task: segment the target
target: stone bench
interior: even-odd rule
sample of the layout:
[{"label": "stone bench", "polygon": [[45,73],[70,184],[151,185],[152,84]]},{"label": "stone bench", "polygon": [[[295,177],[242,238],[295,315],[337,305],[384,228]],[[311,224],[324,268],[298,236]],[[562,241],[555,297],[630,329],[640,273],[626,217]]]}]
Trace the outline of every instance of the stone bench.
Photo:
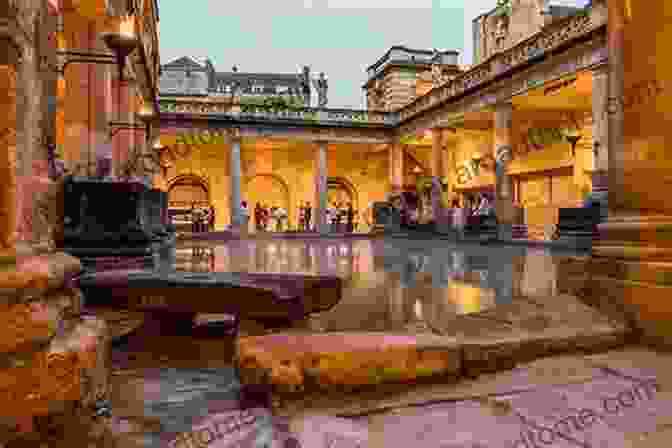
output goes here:
[{"label": "stone bench", "polygon": [[277,321],[300,320],[312,313],[325,311],[331,308],[342,298],[342,281],[339,277],[313,276],[293,274],[231,273],[220,272],[208,273],[193,273],[170,270],[118,270],[86,273],[78,279],[78,285],[84,293],[87,307],[106,307],[161,313],[171,320],[177,315],[185,323],[190,323],[196,313],[215,314],[219,313],[234,315],[240,318]]}]

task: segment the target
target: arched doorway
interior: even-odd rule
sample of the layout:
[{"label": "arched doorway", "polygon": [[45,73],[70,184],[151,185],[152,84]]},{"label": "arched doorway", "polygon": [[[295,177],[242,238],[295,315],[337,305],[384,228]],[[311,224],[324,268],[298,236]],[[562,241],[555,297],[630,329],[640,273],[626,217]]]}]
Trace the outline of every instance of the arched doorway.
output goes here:
[{"label": "arched doorway", "polygon": [[185,231],[191,230],[191,220],[190,211],[193,203],[198,207],[208,207],[211,205],[209,195],[209,188],[205,180],[196,175],[184,175],[179,176],[168,183],[168,213],[171,220],[178,230]]},{"label": "arched doorway", "polygon": [[338,177],[333,177],[328,179],[327,183],[328,191],[328,205],[330,206],[335,203],[339,203],[344,206],[349,203],[352,203],[355,210],[358,210],[358,200],[356,191],[353,184],[344,178]]},{"label": "arched doorway", "polygon": [[246,181],[243,189],[242,200],[247,201],[250,215],[250,231],[254,227],[254,209],[257,203],[269,208],[274,207],[282,207],[288,212],[289,216],[293,216],[290,204],[289,188],[285,181],[277,175],[269,174],[258,174]]},{"label": "arched doorway", "polygon": [[184,175],[176,178],[169,183],[168,193],[169,201],[169,207],[174,208],[190,208],[193,202],[198,206],[202,206],[206,207],[210,205],[209,196],[209,190],[206,181],[195,175]]}]

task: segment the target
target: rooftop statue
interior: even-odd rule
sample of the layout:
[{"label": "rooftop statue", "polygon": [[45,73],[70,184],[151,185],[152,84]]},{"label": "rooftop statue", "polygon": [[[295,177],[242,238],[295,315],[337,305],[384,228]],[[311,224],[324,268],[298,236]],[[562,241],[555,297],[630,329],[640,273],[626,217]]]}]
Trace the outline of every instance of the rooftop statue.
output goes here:
[{"label": "rooftop statue", "polygon": [[319,76],[313,79],[313,84],[318,94],[318,107],[322,108],[327,106],[328,101],[327,94],[328,88],[328,84],[327,77],[324,72],[321,72]]},{"label": "rooftop statue", "polygon": [[297,75],[299,84],[300,92],[302,96],[304,103],[304,107],[310,107],[311,103],[311,96],[310,73],[310,67],[304,65],[301,72]]}]

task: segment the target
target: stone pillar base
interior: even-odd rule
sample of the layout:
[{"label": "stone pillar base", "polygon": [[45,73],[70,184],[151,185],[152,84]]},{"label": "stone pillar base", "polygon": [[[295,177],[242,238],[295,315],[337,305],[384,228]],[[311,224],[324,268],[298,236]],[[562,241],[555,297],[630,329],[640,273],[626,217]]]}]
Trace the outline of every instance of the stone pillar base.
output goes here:
[{"label": "stone pillar base", "polygon": [[624,316],[642,340],[659,347],[672,348],[672,267],[672,217],[659,216],[639,217],[611,217],[607,223],[599,225],[600,239],[593,242],[592,257],[585,261],[583,271],[579,262],[568,276],[571,288],[585,300],[611,314]]}]

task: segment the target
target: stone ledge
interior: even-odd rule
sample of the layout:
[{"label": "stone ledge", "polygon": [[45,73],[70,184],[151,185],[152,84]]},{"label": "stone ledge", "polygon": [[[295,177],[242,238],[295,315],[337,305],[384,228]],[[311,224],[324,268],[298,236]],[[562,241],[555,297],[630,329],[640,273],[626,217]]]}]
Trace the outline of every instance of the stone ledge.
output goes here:
[{"label": "stone ledge", "polygon": [[19,257],[15,266],[9,266],[5,269],[0,271],[0,303],[10,304],[15,303],[22,303],[31,299],[44,296],[48,291],[68,287],[72,278],[81,272],[82,268],[79,260],[64,253],[53,253],[44,255],[29,255],[25,257]]},{"label": "stone ledge", "polygon": [[[575,298],[565,296],[534,300],[521,299],[486,312],[456,317],[446,324],[442,336],[429,335],[438,349],[442,363],[437,376],[424,378],[409,373],[421,356],[408,356],[420,343],[422,336],[404,336],[409,341],[416,338],[418,342],[402,344],[404,349],[387,351],[379,347],[380,342],[361,342],[365,347],[354,348],[344,337],[358,338],[358,333],[304,334],[302,343],[324,348],[321,338],[334,337],[334,349],[314,350],[308,352],[297,345],[296,337],[289,334],[242,338],[238,342],[238,366],[241,372],[241,383],[252,386],[265,385],[278,392],[276,406],[282,408],[297,400],[307,401],[297,392],[304,392],[307,397],[318,396],[318,392],[331,397],[357,389],[362,393],[375,384],[376,393],[399,392],[417,383],[436,381],[450,383],[459,378],[474,378],[484,374],[511,369],[522,363],[548,356],[575,352],[588,353],[599,352],[624,345],[631,330],[621,320],[603,316]],[[377,367],[393,368],[406,373],[382,380],[373,374]],[[311,365],[316,365],[317,388],[304,387],[307,378],[311,376]],[[323,375],[320,369],[332,369],[341,375]],[[377,333],[378,341],[383,341],[387,334]],[[322,365],[322,358],[329,360]]]}]

